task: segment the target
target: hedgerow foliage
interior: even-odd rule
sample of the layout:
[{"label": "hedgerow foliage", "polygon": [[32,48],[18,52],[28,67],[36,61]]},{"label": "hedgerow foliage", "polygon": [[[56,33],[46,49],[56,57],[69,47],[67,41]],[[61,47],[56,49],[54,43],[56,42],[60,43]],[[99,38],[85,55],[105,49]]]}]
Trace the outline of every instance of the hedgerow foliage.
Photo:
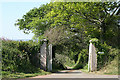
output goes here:
[{"label": "hedgerow foliage", "polygon": [[34,72],[38,71],[38,69],[39,65],[40,65],[38,56],[37,55],[38,51],[40,50],[38,44],[34,43],[36,42],[30,41],[17,41],[7,40],[3,39],[2,42],[2,70],[4,71],[19,72]]},{"label": "hedgerow foliage", "polygon": [[76,64],[73,69],[77,69],[82,68],[87,64],[88,60],[88,49],[81,49],[83,50],[79,53],[78,58],[78,60]]},{"label": "hedgerow foliage", "polygon": [[[120,50],[116,48],[113,48],[113,47],[106,44],[107,43],[102,43],[98,40],[99,41],[92,43],[94,44],[96,48],[97,60],[97,65],[98,69],[97,67],[98,70],[102,68],[112,61],[116,56],[117,58],[119,51],[120,53]],[[86,66],[88,63],[88,52],[89,54],[88,49],[82,49],[78,56],[78,60],[76,64],[73,69],[77,69],[86,67]],[[97,52],[104,52],[104,54],[100,54]]]},{"label": "hedgerow foliage", "polygon": [[[120,51],[118,48],[113,48],[113,47],[108,45],[104,42],[103,44],[99,42],[96,44],[96,46],[97,58],[98,64],[97,62],[98,70],[110,63],[116,56],[117,58]],[[104,52],[104,54],[100,54],[97,52]]]}]

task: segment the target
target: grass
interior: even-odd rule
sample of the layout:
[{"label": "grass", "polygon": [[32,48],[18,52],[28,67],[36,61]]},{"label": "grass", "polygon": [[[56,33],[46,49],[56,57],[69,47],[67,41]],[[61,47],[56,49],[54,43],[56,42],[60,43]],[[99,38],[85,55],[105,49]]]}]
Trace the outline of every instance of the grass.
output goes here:
[{"label": "grass", "polygon": [[99,71],[101,73],[111,75],[118,75],[118,58],[115,58],[114,60],[110,62],[110,63]]},{"label": "grass", "polygon": [[89,73],[88,69],[80,69],[82,72]]},{"label": "grass", "polygon": [[[51,72],[46,72],[42,70],[39,71],[41,72],[33,73],[17,73],[19,72],[13,73],[9,71],[2,71],[2,79],[5,80],[9,78],[10,79],[15,79],[24,78],[33,77],[41,75],[46,75],[51,74]],[[54,69],[53,68],[52,72],[53,73],[61,71],[62,70]]]},{"label": "grass", "polygon": [[36,73],[12,73],[8,71],[2,71],[2,76],[3,80],[5,78],[15,78],[16,79],[21,78],[34,77],[40,75],[45,75],[50,74],[50,72],[46,72],[42,70],[40,72]]}]

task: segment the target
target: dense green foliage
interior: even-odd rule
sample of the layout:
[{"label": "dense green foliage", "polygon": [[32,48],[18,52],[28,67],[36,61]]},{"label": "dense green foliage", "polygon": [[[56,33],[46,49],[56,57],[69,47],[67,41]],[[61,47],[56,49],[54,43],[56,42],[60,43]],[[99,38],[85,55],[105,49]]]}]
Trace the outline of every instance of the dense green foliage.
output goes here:
[{"label": "dense green foliage", "polygon": [[[14,74],[18,73],[18,74],[21,73],[29,73],[31,74],[29,75],[33,75],[31,73],[35,73],[35,74],[40,73],[42,74],[44,73],[41,73],[40,64],[40,58],[37,53],[40,53],[40,44],[32,41],[33,40],[25,41],[14,41],[6,39],[3,38],[2,41],[2,72],[4,78],[4,76],[7,77],[13,77],[15,76]],[[57,60],[57,58],[54,58],[53,61],[53,69],[64,69],[67,67],[63,66],[64,65],[60,62],[62,61]],[[11,75],[9,74],[10,72],[11,74]],[[16,75],[17,78],[18,75]]]},{"label": "dense green foliage", "polygon": [[39,61],[39,58],[36,57],[36,53],[37,54],[39,50],[39,46],[32,41],[25,41],[27,42],[23,41],[17,41],[5,40],[6,39],[2,40],[2,70],[4,71],[19,72],[34,72],[39,71],[38,68],[38,66],[41,64],[37,62]]},{"label": "dense green foliage", "polygon": [[[116,48],[112,48],[112,46],[108,46],[106,43],[102,44],[98,43],[98,45],[96,45],[97,53],[98,57],[97,55],[98,65],[98,70],[110,63],[115,57],[118,57],[118,55],[120,51],[120,50]],[[104,54],[100,54],[97,52],[104,52]]]},{"label": "dense green foliage", "polygon": [[66,68],[61,61],[55,58],[54,57],[52,65],[53,67],[52,66],[53,70],[59,70],[60,68],[60,70],[64,69],[62,70],[66,69]]},{"label": "dense green foliage", "polygon": [[[86,2],[56,2],[52,3],[51,1],[51,3],[44,5],[40,6],[39,8],[35,8],[31,10],[25,15],[24,15],[22,19],[18,19],[16,23],[16,25],[18,25],[20,30],[25,30],[23,31],[27,33],[27,32],[32,31],[35,35],[36,38],[41,38],[46,30],[50,29],[51,27],[53,28],[57,27],[61,27],[65,26],[66,28],[70,28],[71,31],[74,31],[79,33],[88,35],[91,37],[95,37],[99,39],[103,42],[103,41],[107,41],[107,43],[108,43],[115,46],[116,43],[117,45],[117,37],[119,36],[118,32],[119,30],[118,22],[119,16],[114,15],[119,8],[119,2],[103,2],[105,3],[100,2],[94,3],[96,2],[90,2],[92,3]],[[73,30],[74,29],[76,30]]]},{"label": "dense green foliage", "polygon": [[[120,50],[116,48],[112,48],[112,46],[110,46],[105,43],[104,44],[100,43],[100,41],[97,42],[93,44],[96,46],[97,60],[97,68],[98,70],[102,68],[108,64],[116,57],[118,57],[118,55],[120,51]],[[78,58],[78,60],[76,64],[73,69],[84,68],[89,67],[87,66],[88,62],[88,49],[81,49],[83,50],[79,53]],[[104,52],[104,54],[100,54],[97,52]]]},{"label": "dense green foliage", "polygon": [[79,53],[77,62],[73,69],[77,69],[82,68],[85,66],[86,66],[86,65],[88,61],[88,49],[81,49],[83,50]]},{"label": "dense green foliage", "polygon": [[75,64],[74,60],[71,60],[68,56],[61,54],[57,54],[56,52],[55,57],[53,60],[53,69],[67,69],[67,67],[73,67]]}]

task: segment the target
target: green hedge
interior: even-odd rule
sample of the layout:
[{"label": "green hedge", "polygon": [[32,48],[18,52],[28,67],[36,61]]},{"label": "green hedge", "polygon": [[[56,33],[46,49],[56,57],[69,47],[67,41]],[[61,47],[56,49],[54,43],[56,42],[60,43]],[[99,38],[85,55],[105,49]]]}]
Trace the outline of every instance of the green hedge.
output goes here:
[{"label": "green hedge", "polygon": [[[117,55],[118,57],[118,54],[120,50],[116,48],[112,48],[114,47],[108,45],[105,43],[101,44],[101,43],[97,44],[96,45],[97,55],[97,59],[98,65],[97,63],[98,69],[98,70],[110,63]],[[104,54],[98,54],[98,52],[104,52]]]},{"label": "green hedge", "polygon": [[19,72],[26,72],[26,73],[30,72],[34,72],[38,71],[38,67],[40,66],[39,58],[37,57],[37,53],[40,53],[37,51],[41,50],[39,49],[39,45],[36,43],[32,41],[19,41],[5,40],[6,39],[2,40],[2,70],[4,71]]},{"label": "green hedge", "polygon": [[[112,48],[112,46],[110,46],[105,43],[103,43],[103,44],[99,41],[92,43],[94,44],[96,48],[97,58],[97,64],[98,70],[105,66],[109,63],[117,56],[118,56],[118,54],[120,51],[120,50],[116,48]],[[88,63],[88,52],[89,54],[88,49],[82,49],[78,56],[78,59],[76,64],[73,69],[74,69],[84,68],[85,66],[85,69]],[[104,54],[98,54],[98,52],[104,52]]]}]

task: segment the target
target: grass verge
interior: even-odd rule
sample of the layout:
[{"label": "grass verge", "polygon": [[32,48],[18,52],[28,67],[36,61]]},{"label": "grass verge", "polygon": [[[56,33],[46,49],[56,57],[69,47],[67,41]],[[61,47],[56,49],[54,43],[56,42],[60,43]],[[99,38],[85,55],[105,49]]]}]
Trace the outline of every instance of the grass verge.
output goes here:
[{"label": "grass verge", "polygon": [[98,72],[103,74],[112,75],[118,75],[118,70],[119,72],[118,67],[118,57],[117,57],[112,61],[108,64],[108,65],[104,67],[99,71]]},{"label": "grass verge", "polygon": [[12,78],[16,79],[21,78],[34,77],[40,75],[45,75],[50,74],[50,72],[46,72],[42,70],[40,72],[34,73],[21,73],[15,72],[17,73],[12,73],[8,71],[2,71],[2,79],[8,78]]}]

